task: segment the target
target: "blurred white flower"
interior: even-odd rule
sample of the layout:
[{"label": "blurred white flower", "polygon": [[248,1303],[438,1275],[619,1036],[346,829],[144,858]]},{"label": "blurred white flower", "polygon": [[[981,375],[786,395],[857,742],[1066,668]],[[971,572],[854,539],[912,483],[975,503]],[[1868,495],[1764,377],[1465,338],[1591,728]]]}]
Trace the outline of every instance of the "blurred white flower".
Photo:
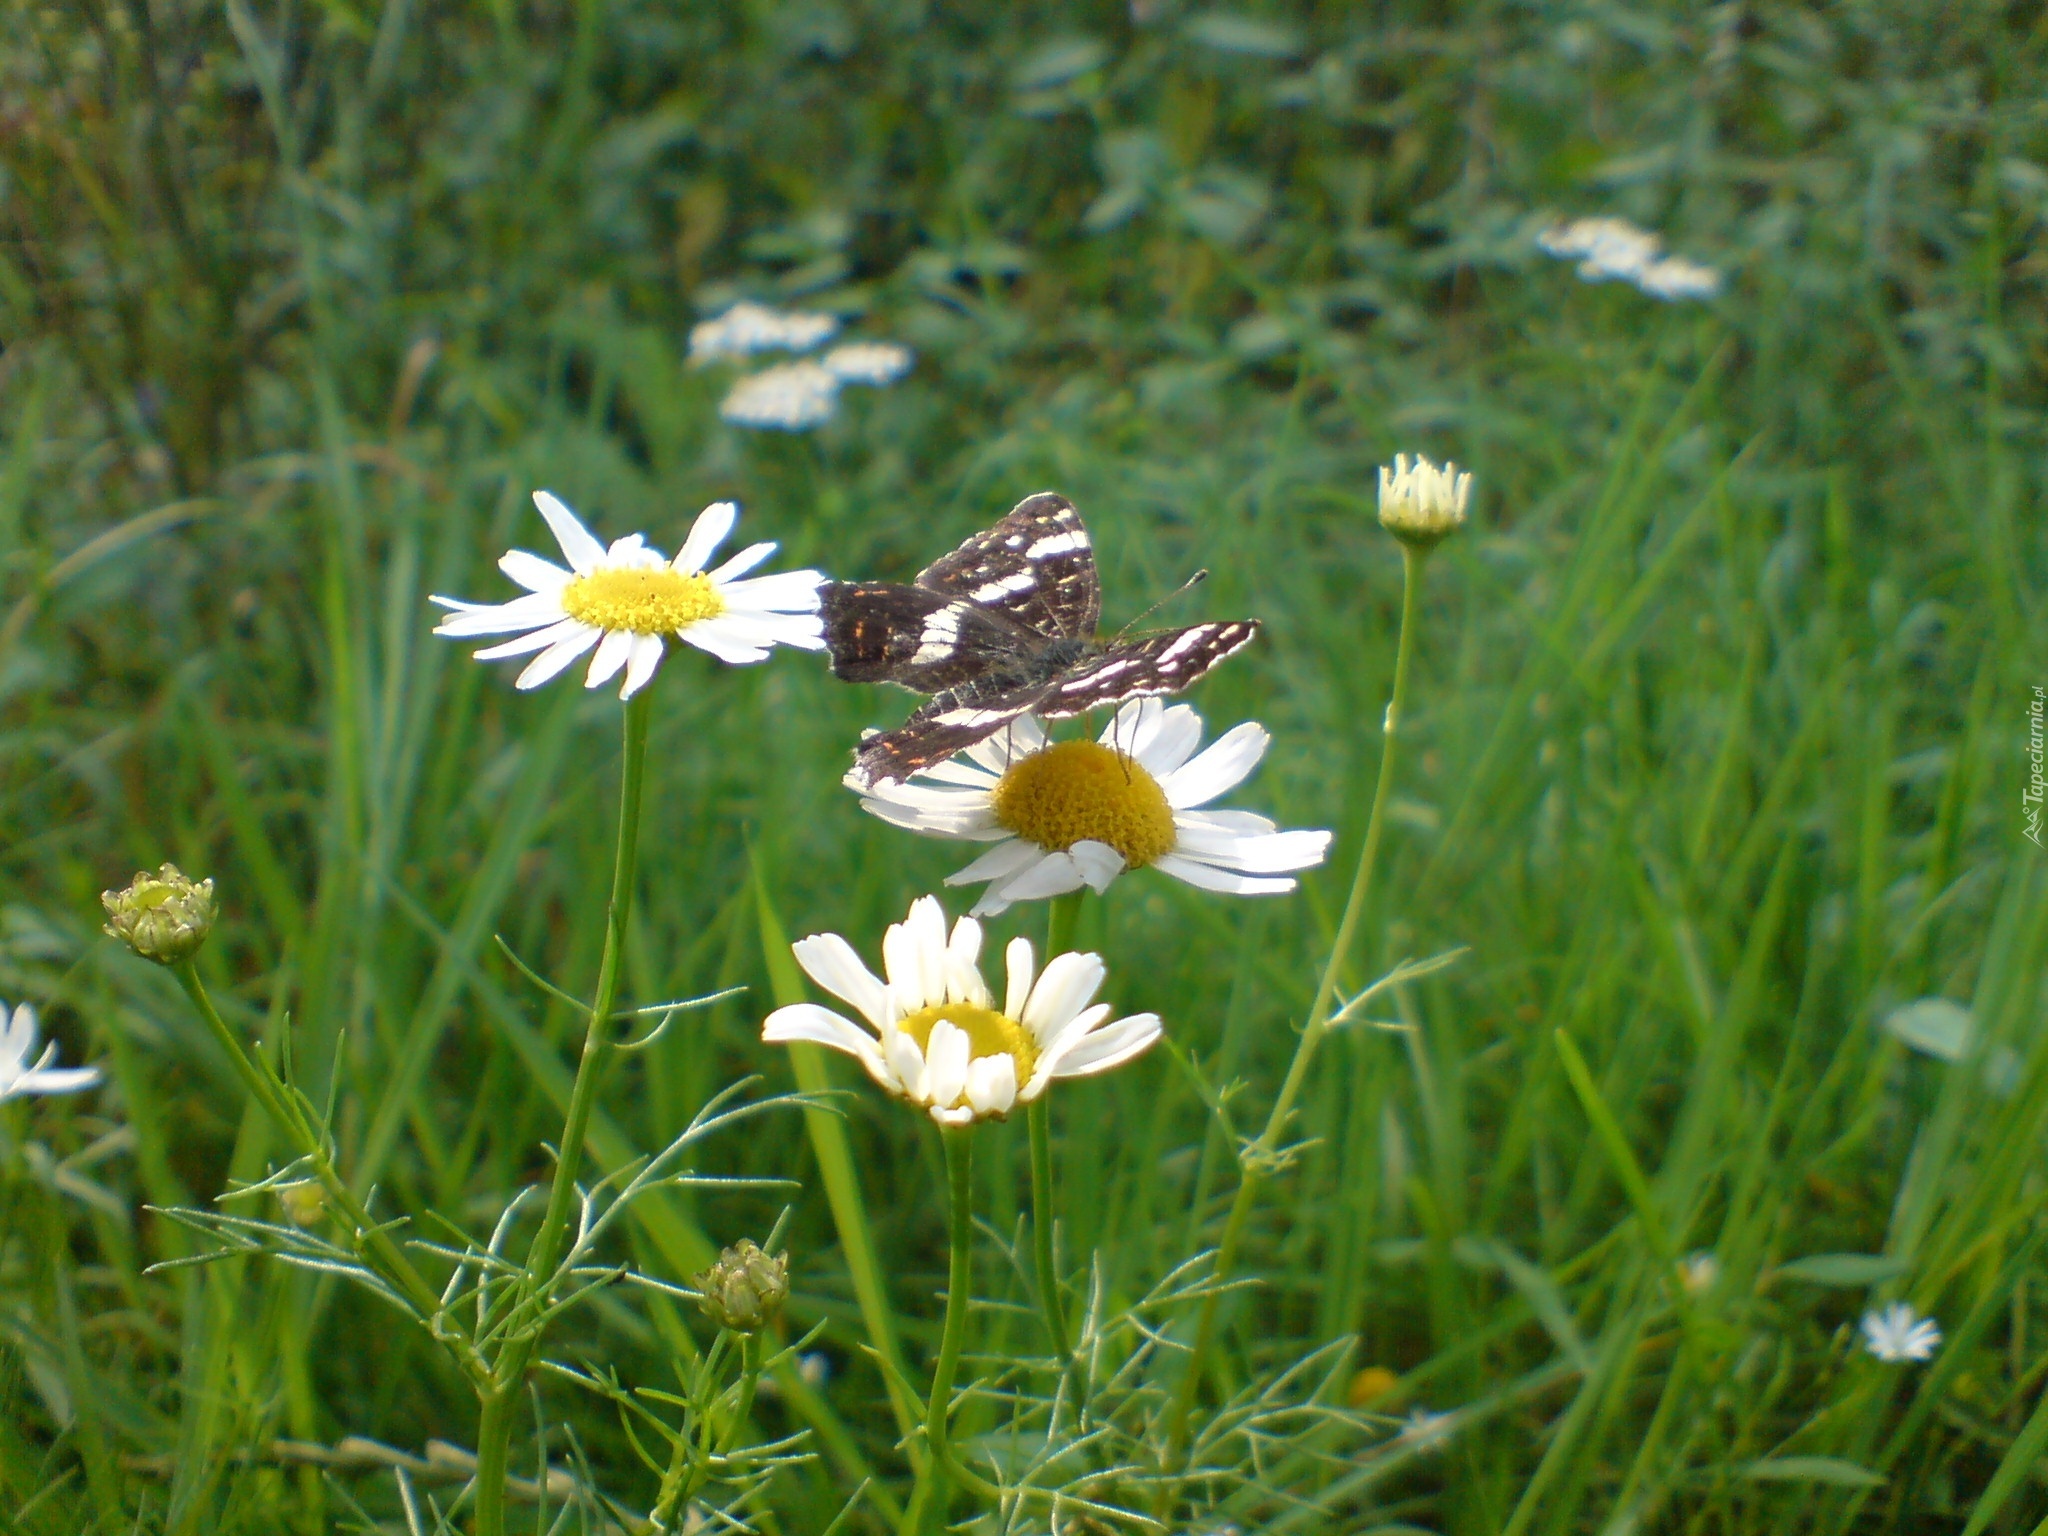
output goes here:
[{"label": "blurred white flower", "polygon": [[843,384],[887,385],[896,381],[909,371],[914,361],[912,352],[906,347],[892,342],[853,342],[834,347],[820,358],[822,367]]},{"label": "blurred white flower", "polygon": [[30,1005],[22,1002],[9,1014],[4,1004],[0,1004],[0,1102],[16,1096],[71,1093],[95,1086],[102,1076],[97,1067],[63,1069],[53,1066],[58,1051],[55,1042],[50,1042],[30,1066],[37,1030],[36,1014]]},{"label": "blurred white flower", "polygon": [[1586,281],[1621,280],[1648,294],[1668,301],[1709,298],[1720,291],[1722,275],[1714,268],[1676,256],[1663,256],[1661,238],[1623,219],[1604,217],[1572,220],[1553,225],[1537,236],[1536,245],[1550,256],[1578,260],[1577,274]]},{"label": "blurred white flower", "polygon": [[513,550],[500,559],[499,568],[528,593],[503,604],[474,604],[436,595],[431,601],[453,611],[434,632],[452,638],[514,633],[517,638],[474,653],[480,661],[538,652],[515,681],[522,691],[545,683],[595,648],[584,685],[596,689],[624,670],[621,698],[629,698],[651,679],[664,654],[666,637],[678,638],[732,665],[761,661],[777,643],[815,651],[824,647],[818,610],[822,574],[809,569],[741,579],[776,550],[772,541],[750,545],[713,570],[704,569],[737,520],[735,504],[721,501],[703,509],[674,560],[667,561],[636,532],[603,546],[558,498],[542,490],[533,497],[573,569],[566,570],[527,551]]},{"label": "blurred white flower", "polygon": [[697,366],[719,360],[746,357],[765,350],[803,351],[829,338],[840,327],[838,318],[830,314],[780,311],[751,301],[740,301],[716,318],[694,325],[689,336],[689,360]]},{"label": "blurred white flower", "polygon": [[824,423],[834,414],[841,379],[819,363],[807,360],[775,366],[737,380],[720,405],[720,416],[741,426],[799,431]]},{"label": "blurred white flower", "polygon": [[1448,1412],[1436,1412],[1417,1406],[1408,1414],[1396,1438],[1396,1443],[1418,1451],[1428,1452],[1441,1449],[1455,1429],[1455,1414]]},{"label": "blurred white flower", "polygon": [[1150,1012],[1110,1021],[1111,1005],[1090,1003],[1105,978],[1105,965],[1095,953],[1067,953],[1053,958],[1037,973],[1031,941],[1016,937],[1006,949],[1007,991],[1000,1012],[978,969],[983,929],[972,917],[956,921],[949,938],[941,905],[930,895],[913,902],[906,921],[889,927],[882,946],[887,982],[869,972],[849,943],[838,934],[813,934],[791,945],[797,960],[813,981],[857,1009],[869,1030],[817,1004],[780,1007],[765,1020],[762,1038],[769,1043],[812,1041],[855,1056],[884,1090],[922,1108],[945,1126],[1005,1115],[1016,1103],[1035,1100],[1054,1079],[1100,1073],[1135,1058],[1160,1037],[1160,1019]]},{"label": "blurred white flower", "polygon": [[1932,1357],[1943,1338],[1937,1322],[1920,1317],[1909,1303],[1900,1301],[1892,1303],[1880,1312],[1873,1310],[1864,1315],[1860,1324],[1866,1348],[1875,1358],[1885,1362],[1924,1361]]},{"label": "blurred white flower", "polygon": [[1016,901],[1044,898],[1089,887],[1101,892],[1124,870],[1151,867],[1199,888],[1237,894],[1278,894],[1296,888],[1292,873],[1321,863],[1332,836],[1328,831],[1282,831],[1269,819],[1247,811],[1197,809],[1238,786],[1261,761],[1271,738],[1256,722],[1241,723],[1199,754],[1203,723],[1192,707],[1146,697],[1123,704],[1096,742],[1077,740],[1049,743],[1042,726],[1030,717],[901,783],[847,783],[862,795],[863,808],[887,822],[926,835],[995,845],[946,880],[949,885],[988,882],[973,914],[996,915]]},{"label": "blurred white flower", "polygon": [[1716,1255],[1702,1249],[1686,1256],[1678,1262],[1678,1275],[1681,1286],[1689,1295],[1698,1296],[1712,1289],[1720,1276],[1720,1267]]}]

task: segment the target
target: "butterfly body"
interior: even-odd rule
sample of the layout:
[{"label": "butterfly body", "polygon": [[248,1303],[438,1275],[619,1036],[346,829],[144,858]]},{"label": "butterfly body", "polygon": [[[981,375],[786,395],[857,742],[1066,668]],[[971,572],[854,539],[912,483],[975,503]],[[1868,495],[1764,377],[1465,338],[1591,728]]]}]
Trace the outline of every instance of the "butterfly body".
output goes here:
[{"label": "butterfly body", "polygon": [[1100,589],[1089,535],[1071,503],[1054,493],[1040,493],[918,574],[915,583],[830,583],[823,591],[822,612],[835,675],[846,681],[890,683],[931,697],[900,729],[872,736],[861,745],[851,779],[862,785],[901,779],[981,740],[1027,712],[1050,718],[1073,716],[1139,696],[1177,692],[1255,637],[1257,621],[1200,624],[1124,640],[1098,640]]}]

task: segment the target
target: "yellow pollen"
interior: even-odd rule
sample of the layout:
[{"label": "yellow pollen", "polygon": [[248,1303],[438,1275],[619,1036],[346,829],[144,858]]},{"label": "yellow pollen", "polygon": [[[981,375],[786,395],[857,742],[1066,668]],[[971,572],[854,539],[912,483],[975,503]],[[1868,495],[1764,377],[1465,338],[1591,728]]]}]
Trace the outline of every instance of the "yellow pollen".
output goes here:
[{"label": "yellow pollen", "polygon": [[1036,1062],[1037,1049],[1030,1032],[1019,1023],[994,1010],[967,1003],[951,1003],[924,1008],[904,1017],[897,1026],[914,1039],[922,1052],[927,1050],[931,1030],[943,1018],[967,1034],[970,1045],[970,1061],[1001,1054],[1013,1056],[1020,1091],[1029,1081]]},{"label": "yellow pollen", "polygon": [[702,573],[682,574],[667,566],[601,569],[573,579],[561,592],[564,614],[601,630],[650,635],[677,634],[702,621],[717,616],[726,610],[723,597],[708,576]]},{"label": "yellow pollen", "polygon": [[1114,849],[1131,869],[1146,867],[1173,850],[1177,839],[1171,806],[1158,782],[1135,760],[1095,741],[1075,740],[1053,744],[1013,764],[993,791],[993,809],[998,825],[1047,851],[1065,851],[1080,841],[1098,841]]}]

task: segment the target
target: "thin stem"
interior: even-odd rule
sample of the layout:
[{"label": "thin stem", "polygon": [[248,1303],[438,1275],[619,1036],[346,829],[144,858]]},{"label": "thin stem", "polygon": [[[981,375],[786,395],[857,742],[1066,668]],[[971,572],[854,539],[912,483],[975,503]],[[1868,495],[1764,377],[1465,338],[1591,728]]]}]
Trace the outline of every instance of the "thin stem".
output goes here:
[{"label": "thin stem", "polygon": [[349,1224],[357,1251],[399,1290],[422,1324],[448,1345],[465,1371],[475,1379],[483,1368],[472,1352],[433,1329],[433,1321],[440,1311],[440,1299],[386,1232],[380,1229],[335,1167],[320,1132],[273,1074],[257,1064],[217,1011],[191,959],[175,964],[173,971],[207,1027],[233,1063],[245,1085],[312,1168],[331,1204]]},{"label": "thin stem", "polygon": [[[1055,1261],[1056,1236],[1049,1114],[1045,1095],[1027,1105],[1032,1201],[1032,1217],[1035,1269],[1042,1310],[1054,1351],[1066,1369],[1071,1367],[1071,1343]],[[1071,943],[1085,890],[1054,897],[1050,905],[1046,948],[1041,965],[1048,964]]]},{"label": "thin stem", "polygon": [[952,1480],[980,1483],[954,1464],[948,1440],[948,1421],[953,1385],[964,1337],[971,1287],[972,1202],[971,1173],[973,1127],[941,1127],[948,1173],[950,1253],[947,1304],[939,1355],[935,1365],[926,1416],[926,1438],[930,1454],[901,1528],[903,1536],[923,1536],[943,1528]]},{"label": "thin stem", "polygon": [[1335,994],[1367,902],[1396,765],[1417,623],[1421,579],[1428,552],[1404,544],[1403,597],[1391,702],[1384,719],[1384,746],[1364,839],[1350,893],[1290,1067],[1260,1137],[1239,1155],[1241,1175],[1220,1242],[1214,1272],[1215,1287],[1203,1299],[1192,1349],[1171,1407],[1168,1426],[1169,1464],[1177,1462],[1185,1443],[1188,1417],[1213,1341],[1220,1288],[1232,1275],[1247,1220],[1268,1172],[1277,1170],[1281,1145],[1315,1052],[1327,1030]]},{"label": "thin stem", "polygon": [[[547,1207],[524,1266],[521,1308],[543,1312],[576,1198],[576,1182],[603,1068],[611,1047],[611,1023],[620,983],[625,935],[633,893],[649,714],[649,695],[644,691],[626,704],[623,723],[624,743],[619,822],[605,938],[596,990],[587,1019],[585,1040],[557,1153],[555,1173]],[[479,1425],[476,1536],[504,1536],[504,1475],[511,1422],[509,1404],[539,1343],[537,1326],[513,1329],[493,1372],[493,1386],[483,1393]]]}]

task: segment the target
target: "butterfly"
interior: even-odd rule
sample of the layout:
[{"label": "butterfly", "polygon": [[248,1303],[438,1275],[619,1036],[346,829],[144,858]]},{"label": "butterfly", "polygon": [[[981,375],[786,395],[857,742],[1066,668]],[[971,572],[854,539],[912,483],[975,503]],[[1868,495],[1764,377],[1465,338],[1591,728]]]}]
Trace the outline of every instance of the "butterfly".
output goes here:
[{"label": "butterfly", "polygon": [[1097,639],[1100,587],[1090,537],[1071,501],[1046,491],[1027,498],[1003,518],[918,573],[914,584],[835,582],[824,587],[821,608],[834,674],[847,682],[888,682],[932,697],[895,730],[869,735],[858,749],[849,782],[858,788],[902,779],[990,736],[1027,712],[1051,719],[1075,716],[1136,697],[1179,692],[1255,638],[1257,620],[1206,623],[1105,642]]}]

